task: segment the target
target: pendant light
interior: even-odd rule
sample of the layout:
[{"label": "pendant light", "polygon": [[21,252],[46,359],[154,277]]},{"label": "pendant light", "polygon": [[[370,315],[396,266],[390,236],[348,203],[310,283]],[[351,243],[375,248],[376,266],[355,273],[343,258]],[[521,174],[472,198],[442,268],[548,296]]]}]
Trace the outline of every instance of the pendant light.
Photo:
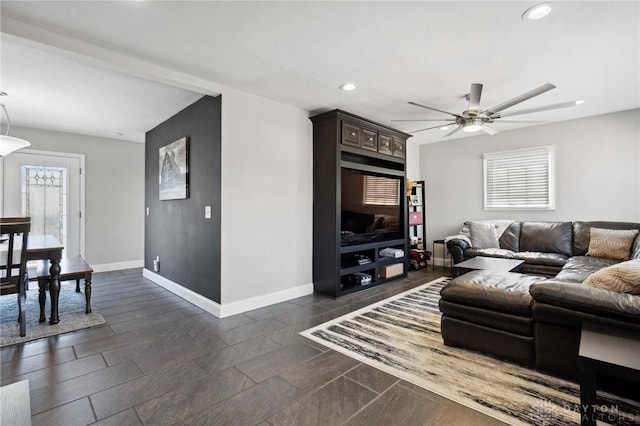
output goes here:
[{"label": "pendant light", "polygon": [[5,134],[0,136],[0,157],[3,157],[16,150],[28,147],[31,145],[30,142],[25,141],[25,140],[9,136],[10,124],[10,119],[8,113],[4,104],[0,104],[0,106],[4,112],[7,120],[7,129]]}]

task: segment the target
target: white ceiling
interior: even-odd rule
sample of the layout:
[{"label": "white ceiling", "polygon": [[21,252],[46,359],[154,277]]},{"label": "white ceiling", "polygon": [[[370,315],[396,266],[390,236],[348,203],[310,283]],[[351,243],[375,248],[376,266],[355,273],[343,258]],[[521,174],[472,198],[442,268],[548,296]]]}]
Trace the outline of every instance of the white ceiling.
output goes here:
[{"label": "white ceiling", "polygon": [[[5,100],[14,124],[111,137],[115,131],[125,134],[120,138],[143,141],[143,134],[205,93],[214,93],[217,83],[297,106],[312,113],[340,108],[406,131],[428,126],[417,123],[390,123],[392,119],[439,118],[443,115],[406,104],[410,100],[456,113],[466,109],[465,96],[471,83],[484,83],[481,107],[490,107],[549,81],[558,87],[513,109],[521,109],[584,98],[585,104],[578,107],[528,115],[521,118],[559,121],[640,107],[640,2],[555,2],[554,13],[541,21],[523,21],[520,14],[536,1],[486,2],[252,2],[174,1],[40,2],[3,0],[0,4],[2,19],[2,56],[0,88],[10,94]],[[413,140],[418,143],[442,141],[442,130],[417,133]],[[358,90],[348,93],[338,90],[339,85],[349,80],[358,83]],[[507,130],[528,124],[495,124],[497,130]],[[461,132],[452,138],[467,136]]]}]

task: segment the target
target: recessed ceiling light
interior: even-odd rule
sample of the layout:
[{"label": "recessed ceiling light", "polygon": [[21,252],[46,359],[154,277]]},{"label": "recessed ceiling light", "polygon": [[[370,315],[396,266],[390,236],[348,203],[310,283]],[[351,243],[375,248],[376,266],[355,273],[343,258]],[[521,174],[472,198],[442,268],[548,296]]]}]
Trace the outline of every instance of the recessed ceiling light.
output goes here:
[{"label": "recessed ceiling light", "polygon": [[552,6],[548,3],[542,3],[533,6],[529,8],[523,13],[522,18],[524,20],[528,19],[529,20],[536,20],[546,17],[552,10]]},{"label": "recessed ceiling light", "polygon": [[583,100],[578,100],[574,102],[576,103],[574,104],[579,105],[584,104],[585,101]]},{"label": "recessed ceiling light", "polygon": [[449,128],[449,126],[447,125],[443,126],[442,126],[438,129],[443,130],[448,130]]},{"label": "recessed ceiling light", "polygon": [[344,91],[352,91],[356,89],[357,87],[355,83],[343,83],[339,88]]}]

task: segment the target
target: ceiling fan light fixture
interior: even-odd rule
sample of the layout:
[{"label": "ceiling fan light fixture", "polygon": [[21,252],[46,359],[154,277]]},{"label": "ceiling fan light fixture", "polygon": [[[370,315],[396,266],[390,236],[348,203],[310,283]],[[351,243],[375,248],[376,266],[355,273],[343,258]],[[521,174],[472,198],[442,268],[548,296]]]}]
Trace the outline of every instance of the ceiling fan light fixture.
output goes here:
[{"label": "ceiling fan light fixture", "polygon": [[584,104],[585,101],[583,100],[577,100],[576,102],[575,100],[575,105],[579,105]]},{"label": "ceiling fan light fixture", "polygon": [[347,91],[352,91],[356,89],[357,87],[358,86],[354,83],[345,83],[339,86],[340,90]]},{"label": "ceiling fan light fixture", "polygon": [[447,125],[439,127],[440,130],[448,130],[450,127]]},{"label": "ceiling fan light fixture", "polygon": [[[16,150],[28,147],[32,144],[31,143],[22,139],[9,136],[10,124],[10,119],[8,113],[4,104],[0,104],[0,109],[1,107],[7,119],[7,130],[5,134],[0,136],[0,157],[3,157]],[[1,92],[4,94],[1,96],[6,96],[6,92]]]},{"label": "ceiling fan light fixture", "polygon": [[552,6],[548,3],[542,3],[533,6],[529,8],[523,13],[522,18],[524,20],[537,20],[545,17],[550,14],[552,10]]},{"label": "ceiling fan light fixture", "polygon": [[469,133],[480,131],[482,127],[480,126],[482,125],[478,124],[472,123],[474,124],[469,124],[464,126],[463,131]]}]

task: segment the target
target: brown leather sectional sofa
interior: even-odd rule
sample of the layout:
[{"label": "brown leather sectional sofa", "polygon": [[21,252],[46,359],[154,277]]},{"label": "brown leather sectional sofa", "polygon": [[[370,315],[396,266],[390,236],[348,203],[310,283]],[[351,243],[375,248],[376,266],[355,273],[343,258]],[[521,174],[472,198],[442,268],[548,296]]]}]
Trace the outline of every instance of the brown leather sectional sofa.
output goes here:
[{"label": "brown leather sectional sofa", "polygon": [[[473,349],[571,379],[578,378],[578,350],[582,323],[601,324],[616,328],[623,327],[636,331],[640,336],[640,297],[583,285],[583,281],[593,272],[618,262],[610,259],[587,256],[591,228],[620,229],[640,229],[640,223],[612,222],[514,222],[501,234],[499,249],[473,249],[464,239],[453,239],[447,244],[455,263],[477,255],[525,260],[523,273],[484,271],[474,271],[456,278],[441,291],[440,308],[442,312],[442,334],[446,344]],[[640,235],[635,239],[630,253],[632,259],[640,259]]]}]

